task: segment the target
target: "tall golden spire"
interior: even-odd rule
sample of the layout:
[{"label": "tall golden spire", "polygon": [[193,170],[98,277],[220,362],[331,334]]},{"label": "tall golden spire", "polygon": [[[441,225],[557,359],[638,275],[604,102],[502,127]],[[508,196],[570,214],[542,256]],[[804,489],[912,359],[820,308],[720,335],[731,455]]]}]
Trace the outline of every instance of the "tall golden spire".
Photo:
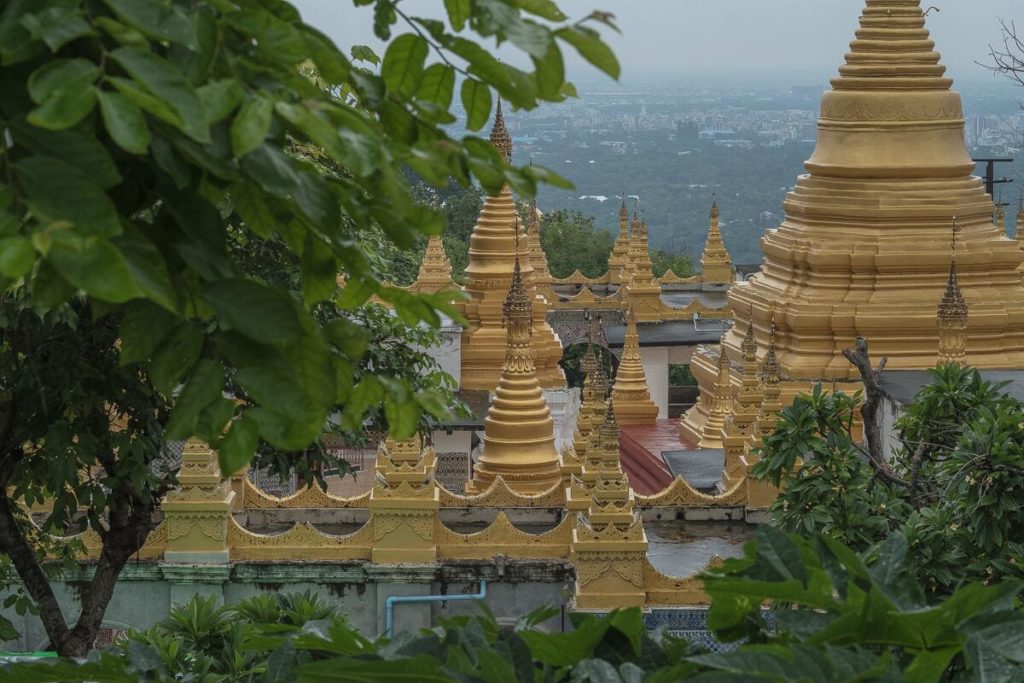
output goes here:
[{"label": "tall golden spire", "polygon": [[641,357],[635,312],[631,308],[628,313],[627,327],[622,355],[612,391],[612,397],[615,411],[619,419],[619,423],[624,426],[641,425],[655,425],[660,410],[651,399]]},{"label": "tall golden spire", "polygon": [[722,435],[726,419],[732,414],[733,400],[733,390],[731,380],[731,364],[724,343],[726,337],[724,333],[718,348],[717,374],[713,392],[713,399],[709,408],[709,414],[706,428],[703,434],[703,438],[697,446],[702,449],[715,449],[722,448]]},{"label": "tall golden spire", "polygon": [[536,203],[536,199],[532,199],[529,206],[529,228],[528,237],[530,260],[533,270],[533,283],[538,293],[546,298],[549,303],[555,299],[555,295],[552,289],[553,278],[549,270],[547,258],[541,242],[541,232],[542,226],[541,215]]},{"label": "tall golden spire", "polygon": [[954,216],[950,268],[945,291],[938,304],[937,319],[939,330],[939,363],[955,362],[963,364],[966,358],[968,335],[968,306],[962,294],[957,277],[956,253],[958,232],[957,220]]},{"label": "tall golden spire", "polygon": [[434,235],[429,238],[417,279],[410,289],[415,292],[432,293],[454,287],[451,264],[445,252],[441,236]]},{"label": "tall golden spire", "polygon": [[626,291],[628,306],[639,322],[660,322],[662,318],[661,288],[654,278],[649,249],[647,222],[642,210],[638,209],[634,216],[632,240],[629,254],[630,268],[629,282]]},{"label": "tall golden spire", "polygon": [[559,457],[556,449],[552,418],[536,374],[532,345],[533,327],[532,322],[533,302],[526,289],[517,253],[512,280],[503,309],[507,338],[506,354],[501,376],[485,421],[484,449],[466,490],[482,493],[500,475],[515,492],[535,493],[549,489],[561,480]]},{"label": "tall golden spire", "polygon": [[[505,185],[498,195],[487,197],[476,225],[470,238],[469,255],[464,289],[469,298],[461,308],[468,323],[463,334],[461,380],[462,388],[492,391],[501,377],[506,344],[506,331],[502,319],[503,300],[509,288],[517,252],[522,258],[521,273],[528,296],[534,301],[533,322],[533,342],[537,375],[544,388],[563,388],[566,384],[564,374],[559,364],[563,354],[562,344],[546,320],[547,300],[538,296],[534,281],[534,272],[529,255],[529,235],[516,230],[518,215],[509,186]],[[507,157],[511,154],[511,140],[505,125],[500,103],[491,135],[491,143]]]},{"label": "tall golden spire", "polygon": [[612,252],[609,257],[609,268],[607,277],[610,283],[622,286],[628,284],[629,259],[631,243],[631,235],[628,210],[626,202],[626,193],[624,189],[619,214],[619,230]]},{"label": "tall golden spire", "polygon": [[723,431],[723,446],[725,450],[725,464],[722,480],[726,488],[732,487],[743,475],[741,458],[745,453],[753,433],[763,398],[757,359],[758,344],[753,323],[747,325],[747,331],[741,346],[742,356],[742,373],[740,386],[733,403],[732,414],[726,419]]},{"label": "tall golden spire", "polygon": [[706,285],[730,285],[734,280],[734,273],[731,259],[725,247],[720,230],[717,198],[713,194],[713,202],[710,213],[710,219],[708,236],[701,259],[702,277],[702,283]]}]

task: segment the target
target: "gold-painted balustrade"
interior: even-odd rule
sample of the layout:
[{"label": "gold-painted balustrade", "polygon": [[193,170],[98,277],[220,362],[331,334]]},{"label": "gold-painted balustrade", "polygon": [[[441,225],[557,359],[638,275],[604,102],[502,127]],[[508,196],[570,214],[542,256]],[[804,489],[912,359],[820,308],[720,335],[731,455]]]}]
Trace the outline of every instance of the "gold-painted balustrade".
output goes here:
[{"label": "gold-painted balustrade", "polygon": [[[221,478],[216,453],[198,439],[187,442],[181,488],[169,494],[163,508],[164,520],[151,532],[138,556],[140,560],[202,562],[291,561],[358,561],[389,564],[442,563],[446,560],[488,560],[500,555],[515,559],[571,561],[577,569],[576,606],[601,609],[625,606],[690,605],[707,603],[698,577],[678,578],[659,573],[647,559],[642,516],[654,507],[662,518],[674,508],[680,520],[687,509],[727,509],[741,516],[746,504],[745,480],[718,497],[700,493],[679,478],[661,493],[646,497],[633,492],[619,462],[617,422],[606,405],[599,424],[586,435],[593,439],[584,465],[576,473],[567,473],[568,486],[558,483],[538,494],[517,493],[498,476],[486,491],[471,496],[448,491],[433,478],[436,456],[432,448],[422,446],[418,438],[402,443],[386,442],[379,448],[375,469],[359,476],[374,476],[372,491],[352,498],[334,496],[315,483],[288,497],[276,497],[259,490],[246,475],[241,478],[241,502],[232,509],[231,478]],[[330,534],[303,520],[282,533],[258,533],[245,526],[248,512],[287,511],[353,511],[361,521],[349,534]],[[456,531],[442,521],[443,510],[496,509],[492,523],[470,534]],[[533,509],[552,512],[549,528],[538,533],[525,532],[514,523],[516,511]],[[101,546],[99,535],[91,529],[66,540],[82,544],[81,560],[97,560]]]}]

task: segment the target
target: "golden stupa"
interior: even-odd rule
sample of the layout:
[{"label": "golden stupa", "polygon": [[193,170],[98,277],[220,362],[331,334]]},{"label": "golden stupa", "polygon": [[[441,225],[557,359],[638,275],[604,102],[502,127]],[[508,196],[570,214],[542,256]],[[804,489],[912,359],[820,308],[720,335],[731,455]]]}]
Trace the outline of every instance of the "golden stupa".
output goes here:
[{"label": "golden stupa", "polygon": [[708,236],[701,258],[701,278],[704,285],[729,285],[735,280],[734,271],[731,258],[724,244],[720,229],[718,200],[713,196],[713,201],[710,213],[710,219]]},{"label": "golden stupa", "polygon": [[659,410],[651,398],[640,351],[636,315],[633,309],[629,310],[627,318],[627,327],[622,354],[612,391],[612,401],[620,426],[646,425],[655,425]]},{"label": "golden stupa", "polygon": [[[523,254],[521,272],[527,294],[533,302],[533,338],[537,376],[544,388],[562,388],[567,384],[560,363],[563,346],[546,320],[547,302],[537,294],[533,281],[533,270],[529,261],[529,237],[516,229],[518,217],[510,189],[506,184],[499,195],[487,198],[470,239],[469,256],[464,289],[468,297],[462,308],[468,324],[463,335],[461,380],[462,388],[492,391],[501,376],[505,352],[506,332],[502,320],[502,304],[510,285],[516,253]],[[501,105],[499,101],[490,141],[507,159],[511,158],[512,142],[505,125]]]},{"label": "golden stupa", "polygon": [[410,290],[419,293],[433,293],[444,290],[452,289],[456,286],[452,279],[452,267],[443,246],[442,238],[438,234],[429,238],[416,282],[410,286]]},{"label": "golden stupa", "polygon": [[661,287],[654,278],[648,239],[648,229],[645,216],[634,217],[630,248],[628,256],[629,278],[624,293],[632,313],[639,322],[661,322],[663,314],[663,305],[661,299]]},{"label": "golden stupa", "polygon": [[[867,0],[857,33],[840,73],[822,99],[817,146],[795,188],[784,201],[785,221],[762,238],[762,269],[747,282],[732,287],[728,298],[737,323],[725,340],[726,351],[734,360],[740,356],[740,334],[752,321],[757,339],[766,341],[772,317],[777,321],[778,356],[787,397],[821,379],[842,382],[856,378],[856,371],[841,354],[859,335],[869,340],[874,357],[887,356],[889,369],[922,369],[934,366],[939,332],[935,320],[935,296],[945,285],[949,261],[949,224],[956,214],[961,229],[958,262],[960,283],[971,305],[970,364],[983,369],[1024,367],[1024,285],[1018,269],[1022,264],[1021,250],[993,223],[993,202],[980,179],[971,175],[974,165],[965,146],[962,104],[929,37],[919,0]],[[692,443],[702,442],[717,373],[712,352],[695,352],[691,367],[701,386],[700,401],[683,419],[679,436]]]},{"label": "golden stupa", "polygon": [[518,255],[515,255],[512,279],[503,310],[507,336],[507,348],[500,378],[486,418],[483,452],[475,467],[473,479],[467,484],[467,493],[484,492],[500,475],[515,492],[536,493],[548,490],[562,480],[559,455],[556,449],[552,418],[535,368],[532,325],[533,302],[526,289]]}]

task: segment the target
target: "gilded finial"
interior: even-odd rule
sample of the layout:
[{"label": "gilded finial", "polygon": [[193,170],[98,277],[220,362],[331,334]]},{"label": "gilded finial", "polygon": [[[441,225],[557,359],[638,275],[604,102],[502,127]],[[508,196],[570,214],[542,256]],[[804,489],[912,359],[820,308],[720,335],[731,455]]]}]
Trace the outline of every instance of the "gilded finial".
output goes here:
[{"label": "gilded finial", "polygon": [[503,308],[504,319],[508,329],[509,339],[511,343],[513,331],[517,332],[517,342],[524,334],[527,340],[532,334],[532,304],[526,290],[522,274],[519,251],[519,238],[520,224],[517,216],[515,224],[515,257],[512,281]]},{"label": "gilded finial", "polygon": [[490,141],[495,148],[503,154],[506,162],[511,162],[512,148],[512,142],[511,137],[506,127],[503,112],[501,99],[499,98],[497,104],[495,118],[490,137]]},{"label": "gilded finial", "polygon": [[954,216],[952,229],[950,270],[945,291],[939,303],[937,314],[939,330],[939,362],[962,362],[966,356],[968,316],[969,310],[959,285],[957,270],[957,240],[959,231],[958,218]]}]

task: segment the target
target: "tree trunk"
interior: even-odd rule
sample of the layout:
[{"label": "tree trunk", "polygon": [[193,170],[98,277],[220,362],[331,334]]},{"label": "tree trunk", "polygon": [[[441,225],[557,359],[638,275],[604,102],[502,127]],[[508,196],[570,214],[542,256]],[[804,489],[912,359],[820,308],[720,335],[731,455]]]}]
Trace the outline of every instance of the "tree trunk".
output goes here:
[{"label": "tree trunk", "polygon": [[109,529],[102,533],[103,545],[93,578],[82,593],[80,615],[74,626],[69,627],[47,577],[13,512],[15,503],[0,489],[0,548],[9,555],[29,594],[39,607],[39,615],[52,646],[60,656],[83,657],[88,654],[96,638],[119,575],[127,562],[142,546],[153,527],[154,505],[124,502],[111,508]]}]

